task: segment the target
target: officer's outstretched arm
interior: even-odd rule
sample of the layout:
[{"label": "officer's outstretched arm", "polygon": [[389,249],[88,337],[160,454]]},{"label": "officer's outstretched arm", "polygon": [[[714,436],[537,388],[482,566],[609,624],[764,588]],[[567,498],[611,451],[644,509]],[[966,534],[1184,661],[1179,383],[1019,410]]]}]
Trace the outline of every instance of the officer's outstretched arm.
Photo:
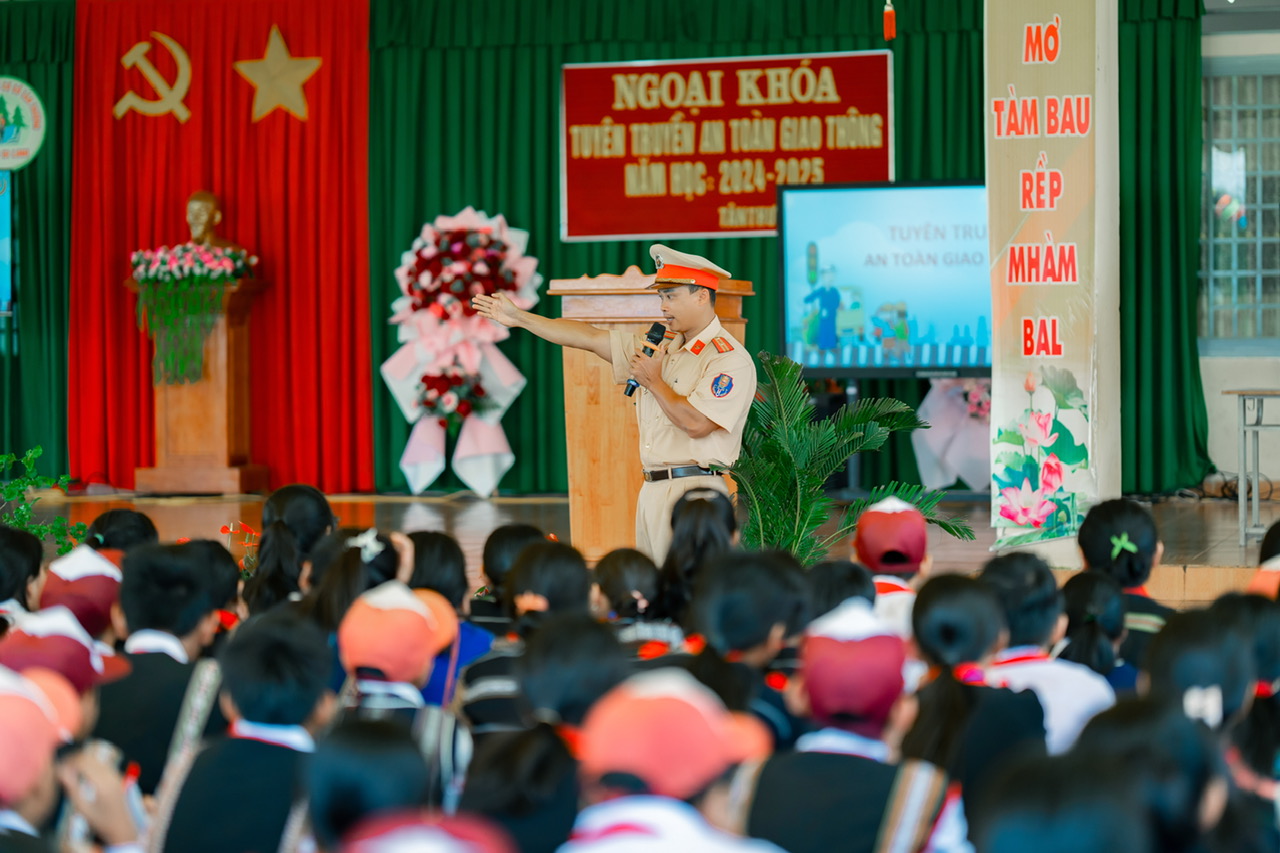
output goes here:
[{"label": "officer's outstretched arm", "polygon": [[523,328],[542,338],[558,345],[581,349],[595,353],[606,361],[612,363],[612,358],[609,331],[579,321],[546,317],[518,308],[504,292],[490,296],[474,296],[471,304],[480,314],[505,326]]}]

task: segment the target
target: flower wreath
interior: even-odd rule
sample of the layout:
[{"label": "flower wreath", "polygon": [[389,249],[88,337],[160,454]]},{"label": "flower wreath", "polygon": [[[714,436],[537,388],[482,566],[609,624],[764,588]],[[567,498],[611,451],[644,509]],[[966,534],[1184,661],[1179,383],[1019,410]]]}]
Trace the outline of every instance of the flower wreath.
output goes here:
[{"label": "flower wreath", "polygon": [[494,345],[510,335],[506,328],[478,314],[471,305],[472,296],[505,292],[522,309],[536,304],[542,279],[536,271],[537,260],[524,254],[528,233],[508,226],[503,216],[492,217],[469,207],[454,217],[442,216],[423,226],[395,273],[402,295],[391,305],[401,347],[382,366],[381,373],[407,420],[414,425],[400,463],[413,493],[424,491],[444,471],[446,432],[457,432],[457,444],[452,460],[455,473],[473,492],[488,497],[515,461],[499,421],[526,383],[525,378]]}]

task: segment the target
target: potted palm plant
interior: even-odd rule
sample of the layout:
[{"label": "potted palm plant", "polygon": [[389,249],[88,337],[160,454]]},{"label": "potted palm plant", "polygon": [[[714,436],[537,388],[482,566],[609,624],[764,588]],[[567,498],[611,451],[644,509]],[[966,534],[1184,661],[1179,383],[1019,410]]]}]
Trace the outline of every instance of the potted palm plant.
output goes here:
[{"label": "potted palm plant", "polygon": [[833,545],[851,535],[863,509],[891,495],[916,506],[928,521],[958,539],[974,540],[974,530],[962,519],[941,517],[937,508],[945,492],[927,491],[921,486],[894,482],[877,487],[866,497],[847,505],[833,533],[821,536],[820,529],[829,518],[836,503],[825,494],[824,482],[855,453],[878,450],[894,431],[928,428],[912,408],[893,398],[866,399],[844,407],[831,418],[814,421],[814,409],[799,363],[764,351],[759,356],[763,376],[744,432],[742,449],[737,462],[729,471],[738,487],[738,499],[747,516],[742,535],[743,545],[751,549],[774,548],[789,551],[805,566],[824,560]]}]

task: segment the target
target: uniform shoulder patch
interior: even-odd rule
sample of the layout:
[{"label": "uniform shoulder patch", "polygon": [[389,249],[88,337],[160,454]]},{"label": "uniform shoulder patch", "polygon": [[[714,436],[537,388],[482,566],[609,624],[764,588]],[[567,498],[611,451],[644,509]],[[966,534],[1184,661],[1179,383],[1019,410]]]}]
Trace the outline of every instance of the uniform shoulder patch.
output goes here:
[{"label": "uniform shoulder patch", "polygon": [[671,340],[676,337],[676,333],[670,330],[664,331],[664,340]]},{"label": "uniform shoulder patch", "polygon": [[733,380],[731,376],[722,373],[715,377],[711,384],[711,388],[713,396],[720,398],[727,396],[731,391],[733,387]]},{"label": "uniform shoulder patch", "polygon": [[699,355],[705,347],[705,343],[701,340],[697,340],[690,348],[690,352],[695,355]]},{"label": "uniform shoulder patch", "polygon": [[725,353],[733,350],[734,348],[732,344],[726,339],[722,337],[718,337],[713,339],[711,343],[719,353]]}]

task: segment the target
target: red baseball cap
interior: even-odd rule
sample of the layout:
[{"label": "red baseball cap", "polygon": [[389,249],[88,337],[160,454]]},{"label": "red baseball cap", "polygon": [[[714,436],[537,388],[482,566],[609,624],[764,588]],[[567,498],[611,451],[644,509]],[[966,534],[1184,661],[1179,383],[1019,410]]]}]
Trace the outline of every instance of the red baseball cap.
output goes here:
[{"label": "red baseball cap", "polygon": [[119,566],[109,558],[109,552],[99,552],[86,545],[81,545],[62,557],[51,562],[40,600],[41,609],[62,605],[69,609],[92,637],[101,636],[111,624],[111,608],[118,600],[122,576]]},{"label": "red baseball cap", "polygon": [[579,756],[583,778],[594,781],[609,773],[625,773],[640,778],[655,795],[685,799],[699,792],[734,764],[768,755],[772,748],[771,737],[762,724],[750,715],[729,712],[716,694],[682,669],[668,668],[637,674],[604,695],[589,712],[581,729]]},{"label": "red baseball cap", "polygon": [[80,727],[80,706],[72,687],[57,674],[46,670],[33,670],[30,678],[0,666],[0,753],[4,758],[4,772],[0,774],[0,806],[11,805],[26,796],[52,761],[57,745]]},{"label": "red baseball cap", "polygon": [[453,608],[444,597],[430,590],[412,590],[400,581],[389,581],[361,595],[347,611],[338,629],[339,654],[344,668],[352,674],[359,668],[378,669],[388,681],[421,684],[429,676],[435,657],[452,643],[458,632],[458,620]]},{"label": "red baseball cap", "polygon": [[858,561],[875,573],[912,575],[918,572],[927,554],[927,523],[918,509],[900,499],[891,497],[874,504],[863,512],[858,519],[853,544]]},{"label": "red baseball cap", "polygon": [[0,641],[0,665],[22,673],[31,668],[49,669],[61,675],[82,695],[98,685],[121,679],[132,670],[128,661],[115,655],[91,637],[69,609],[59,606],[19,617],[10,631]]}]

